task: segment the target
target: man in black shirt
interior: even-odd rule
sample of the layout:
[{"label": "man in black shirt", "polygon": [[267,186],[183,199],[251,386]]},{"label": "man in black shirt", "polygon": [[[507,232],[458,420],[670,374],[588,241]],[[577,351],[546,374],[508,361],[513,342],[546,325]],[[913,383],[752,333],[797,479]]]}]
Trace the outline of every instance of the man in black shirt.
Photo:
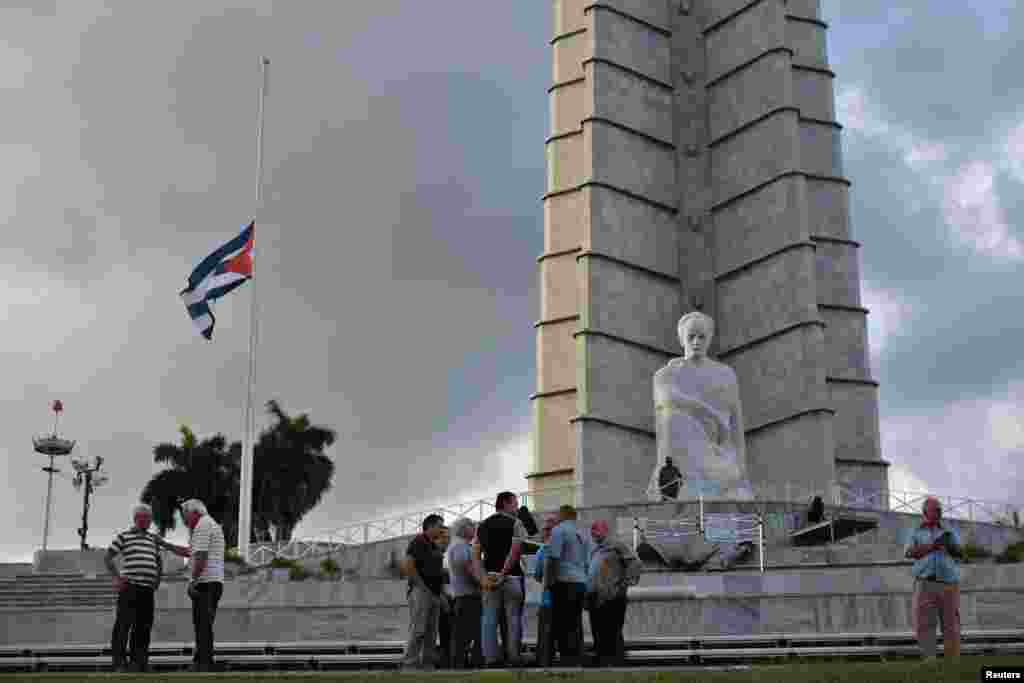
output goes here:
[{"label": "man in black shirt", "polygon": [[675,465],[671,457],[666,457],[665,463],[659,473],[659,486],[661,493],[661,497],[663,501],[672,500],[676,500],[679,493],[682,473]]},{"label": "man in black shirt", "polygon": [[410,633],[402,668],[431,670],[436,668],[437,660],[436,646],[438,635],[438,625],[443,577],[443,555],[436,546],[443,531],[443,518],[436,514],[427,516],[422,523],[422,533],[417,535],[409,544],[401,566],[402,574],[408,578],[409,585],[407,593],[410,610]]},{"label": "man in black shirt", "polygon": [[497,496],[496,505],[497,512],[479,525],[473,547],[473,560],[478,574],[484,578],[481,583],[483,593],[482,638],[483,654],[487,665],[497,665],[500,660],[497,637],[499,613],[504,613],[509,638],[505,641],[506,661],[509,665],[518,665],[520,658],[520,648],[522,640],[522,624],[521,617],[524,601],[524,579],[520,563],[521,545],[527,535],[523,524],[517,516],[518,500],[514,493],[502,492]]}]

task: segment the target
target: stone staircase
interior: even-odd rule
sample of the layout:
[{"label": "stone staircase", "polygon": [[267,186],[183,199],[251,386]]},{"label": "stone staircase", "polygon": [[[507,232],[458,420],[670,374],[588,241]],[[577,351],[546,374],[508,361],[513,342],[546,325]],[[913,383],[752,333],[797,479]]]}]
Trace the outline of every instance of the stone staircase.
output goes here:
[{"label": "stone staircase", "polygon": [[[19,575],[12,578],[0,578],[0,608],[63,607],[113,607],[116,603],[116,596],[113,590],[111,578],[107,575],[91,576],[76,572],[32,574]],[[164,577],[165,582],[179,580],[175,577]]]},{"label": "stone staircase", "polygon": [[25,575],[0,579],[0,607],[8,608],[45,606],[60,607],[86,607],[113,606],[116,601],[110,577],[87,578],[83,573],[51,573],[53,574]]}]

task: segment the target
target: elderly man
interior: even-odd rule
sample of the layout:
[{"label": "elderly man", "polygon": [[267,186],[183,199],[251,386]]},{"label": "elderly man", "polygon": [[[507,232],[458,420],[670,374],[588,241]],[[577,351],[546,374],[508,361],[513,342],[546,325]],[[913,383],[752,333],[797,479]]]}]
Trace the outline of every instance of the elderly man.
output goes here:
[{"label": "elderly man", "polygon": [[186,526],[191,531],[188,552],[174,546],[168,546],[180,554],[191,556],[191,578],[188,588],[188,594],[192,601],[192,611],[196,642],[192,670],[197,671],[214,671],[214,637],[213,628],[218,604],[223,592],[225,541],[222,528],[209,514],[203,501],[191,499],[182,504],[181,513]]},{"label": "elderly man", "polygon": [[469,657],[472,668],[479,668],[483,662],[481,643],[481,625],[482,603],[480,588],[480,578],[477,574],[472,559],[471,543],[476,534],[476,524],[471,520],[462,516],[452,525],[454,539],[447,552],[447,559],[450,575],[450,591],[454,602],[452,616],[453,625],[452,646],[453,668],[462,669],[466,667],[467,653],[472,643],[472,649]]},{"label": "elderly man", "polygon": [[913,531],[906,548],[906,556],[915,560],[912,569],[914,580],[914,589],[912,601],[912,617],[915,633],[925,659],[935,658],[936,648],[936,631],[935,614],[937,613],[942,625],[945,657],[957,657],[960,653],[959,589],[960,571],[956,558],[961,557],[961,546],[959,534],[955,528],[944,526],[941,521],[941,505],[936,498],[928,497],[924,503],[922,510],[924,519],[921,525]]},{"label": "elderly man", "polygon": [[592,548],[589,565],[587,588],[587,602],[589,606],[591,629],[593,635],[596,655],[595,662],[598,666],[614,666],[622,663],[624,655],[623,629],[626,615],[628,587],[638,580],[641,566],[639,558],[622,542],[610,536],[609,525],[606,520],[597,520],[591,527]]},{"label": "elderly man", "polygon": [[432,670],[438,665],[436,647],[442,596],[443,576],[443,553],[436,547],[443,535],[444,520],[440,515],[430,514],[421,523],[422,531],[409,544],[400,566],[402,575],[408,579],[407,598],[410,610],[410,631],[403,661],[403,668],[409,670],[417,669]]},{"label": "elderly man", "polygon": [[[163,565],[158,538],[148,531],[152,521],[152,508],[148,505],[140,503],[132,507],[133,526],[117,535],[109,547],[104,559],[107,568],[113,576],[113,585],[118,597],[115,624],[113,629],[111,648],[114,669],[118,671],[146,671],[148,667],[148,651],[154,615],[155,595],[163,574]],[[126,664],[125,654],[130,631],[131,667]],[[115,564],[115,558],[120,558],[120,571]]]}]

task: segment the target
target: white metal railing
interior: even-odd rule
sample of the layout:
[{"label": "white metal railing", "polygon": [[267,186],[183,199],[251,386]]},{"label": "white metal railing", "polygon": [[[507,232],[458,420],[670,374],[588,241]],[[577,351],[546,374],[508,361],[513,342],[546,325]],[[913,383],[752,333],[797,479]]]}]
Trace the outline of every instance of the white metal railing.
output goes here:
[{"label": "white metal railing", "polygon": [[736,545],[746,543],[755,543],[758,547],[760,572],[765,572],[765,551],[764,518],[761,514],[723,513],[705,513],[701,504],[699,516],[692,519],[683,518],[670,520],[644,519],[634,519],[633,549],[635,553],[641,541],[664,546],[670,546],[679,543],[685,543],[688,538],[700,535],[707,543]]},{"label": "white metal railing", "polygon": [[[944,518],[1011,526],[1014,513],[1024,517],[1024,506],[964,497],[894,490],[886,488],[870,489],[839,482],[820,487],[793,482],[760,484],[753,487],[755,507],[763,517],[767,502],[810,502],[812,497],[819,496],[832,506],[920,514],[924,500],[931,495],[942,502]],[[261,566],[278,557],[295,560],[340,552],[347,548],[388,540],[417,533],[424,517],[433,513],[442,515],[449,521],[463,516],[480,522],[495,511],[493,500],[478,499],[426,508],[387,518],[353,523],[335,529],[311,533],[301,538],[282,543],[258,544],[250,550],[250,562]],[[565,503],[578,504],[580,492],[598,492],[602,498],[614,498],[617,504],[648,504],[652,502],[647,487],[619,484],[603,487],[569,485],[519,493],[520,502],[535,512],[551,511]],[[680,503],[697,503],[700,507],[699,518],[704,519],[704,497],[687,495],[673,500]],[[681,492],[693,493],[682,487]]]}]

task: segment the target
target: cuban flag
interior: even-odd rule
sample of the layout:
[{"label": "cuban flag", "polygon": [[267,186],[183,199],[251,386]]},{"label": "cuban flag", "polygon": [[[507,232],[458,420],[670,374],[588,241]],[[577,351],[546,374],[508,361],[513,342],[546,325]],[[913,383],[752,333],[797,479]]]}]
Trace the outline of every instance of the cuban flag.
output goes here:
[{"label": "cuban flag", "polygon": [[188,285],[180,294],[193,323],[201,335],[208,340],[212,339],[215,318],[209,304],[247,282],[253,274],[254,222],[250,222],[239,235],[216,250],[204,259],[192,272],[188,279]]}]

